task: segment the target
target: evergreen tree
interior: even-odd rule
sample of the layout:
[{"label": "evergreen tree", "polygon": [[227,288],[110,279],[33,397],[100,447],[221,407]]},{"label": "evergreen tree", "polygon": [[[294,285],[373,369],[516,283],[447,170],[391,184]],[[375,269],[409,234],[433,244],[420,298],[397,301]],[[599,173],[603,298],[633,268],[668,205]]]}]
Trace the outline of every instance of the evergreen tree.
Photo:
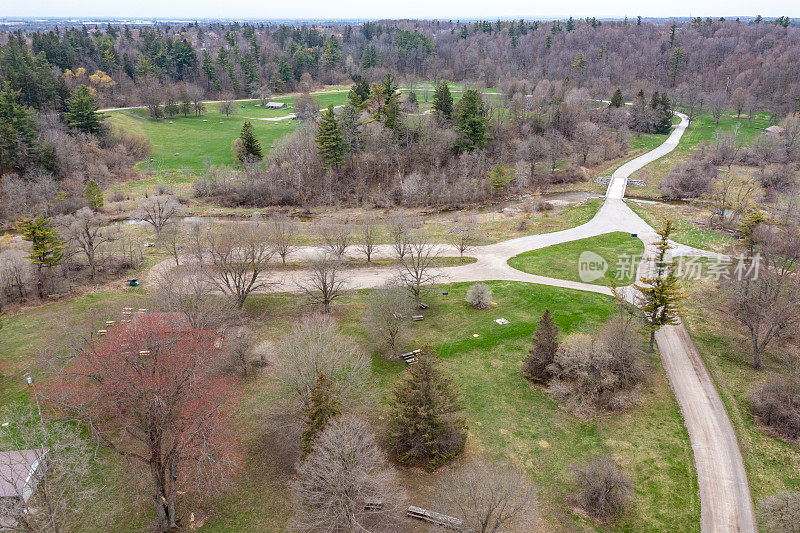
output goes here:
[{"label": "evergreen tree", "polygon": [[342,134],[338,126],[332,104],[321,116],[316,137],[316,142],[324,167],[338,169],[343,162],[343,157],[346,147]]},{"label": "evergreen tree", "polygon": [[362,56],[362,68],[366,70],[370,68],[377,67],[379,63],[379,58],[378,54],[374,45],[370,45],[365,47]]},{"label": "evergreen tree", "polygon": [[362,77],[358,77],[355,81],[354,85],[351,88],[348,95],[348,100],[349,104],[361,110],[363,110],[366,105],[366,103],[370,96],[370,86],[366,79]]},{"label": "evergreen tree", "polygon": [[387,101],[387,103],[383,111],[384,119],[384,125],[388,128],[396,132],[402,123],[400,112],[399,98],[397,94],[393,94]]},{"label": "evergreen tree", "polygon": [[416,362],[407,369],[407,377],[396,387],[391,405],[393,415],[390,422],[389,435],[391,445],[401,463],[419,465],[433,469],[452,459],[463,449],[466,433],[466,424],[461,414],[462,409],[456,390],[449,379],[443,375],[436,354],[429,346],[424,346]]},{"label": "evergreen tree", "polygon": [[559,345],[558,341],[559,329],[555,324],[549,310],[546,310],[539,322],[536,330],[533,336],[532,347],[530,352],[523,362],[522,375],[528,379],[538,382],[547,382],[552,377],[548,367],[554,361]]},{"label": "evergreen tree", "polygon": [[92,210],[96,211],[103,207],[104,203],[103,193],[98,184],[93,180],[89,180],[86,185],[84,195],[88,205]]},{"label": "evergreen tree", "polygon": [[477,148],[484,148],[488,139],[488,120],[483,102],[477,90],[473,89],[465,91],[455,110],[456,130],[460,132],[461,136],[458,142],[458,148],[462,150],[471,151]]},{"label": "evergreen tree", "polygon": [[263,155],[260,143],[256,137],[251,122],[246,121],[243,125],[240,135],[240,139],[242,143],[242,161],[252,159],[262,160]]},{"label": "evergreen tree", "polygon": [[662,93],[658,98],[656,102],[653,130],[657,133],[662,134],[669,134],[671,130],[673,114],[671,108],[671,103],[666,93]]},{"label": "evergreen tree", "polygon": [[85,133],[96,134],[100,132],[103,117],[97,113],[98,106],[94,97],[87,86],[82,85],[75,89],[67,102],[67,110],[64,114],[65,119],[69,126],[77,129]]},{"label": "evergreen tree", "polygon": [[321,372],[310,395],[310,404],[303,412],[306,424],[306,428],[301,436],[301,459],[303,459],[310,453],[316,438],[327,426],[328,422],[341,414],[335,395],[334,384]]},{"label": "evergreen tree", "polygon": [[324,67],[332,71],[341,60],[341,45],[337,37],[334,35],[325,41],[323,48],[323,57],[322,62]]},{"label": "evergreen tree", "polygon": [[609,107],[618,108],[622,107],[624,104],[623,95],[619,86],[615,91],[610,101]]},{"label": "evergreen tree", "polygon": [[60,264],[63,258],[63,250],[66,245],[51,224],[51,218],[40,215],[34,219],[23,218],[16,224],[16,228],[22,235],[22,239],[31,243],[31,250],[27,257],[31,260],[31,264],[35,265],[37,269],[37,289],[39,298],[43,298],[43,267],[51,268]]},{"label": "evergreen tree", "polygon": [[393,75],[391,73],[387,73],[381,82],[384,90],[385,101],[385,105],[389,106],[389,100],[395,97],[398,86]]},{"label": "evergreen tree", "polygon": [[442,80],[436,87],[433,98],[433,109],[446,119],[451,118],[453,111],[453,99],[447,82]]},{"label": "evergreen tree", "polygon": [[673,220],[665,220],[658,232],[660,238],[655,244],[657,251],[656,256],[653,260],[652,276],[643,276],[635,286],[638,292],[637,297],[637,305],[643,314],[651,333],[650,338],[650,350],[654,348],[655,332],[663,326],[668,325],[674,325],[679,323],[679,302],[682,297],[677,276],[675,272],[675,261],[667,259],[667,253],[670,248],[669,238],[673,228]]},{"label": "evergreen tree", "polygon": [[20,103],[19,98],[19,91],[13,90],[7,83],[0,95],[0,175],[10,171],[16,171],[22,173],[31,160],[32,153],[37,149],[36,136],[36,124],[34,112]]}]

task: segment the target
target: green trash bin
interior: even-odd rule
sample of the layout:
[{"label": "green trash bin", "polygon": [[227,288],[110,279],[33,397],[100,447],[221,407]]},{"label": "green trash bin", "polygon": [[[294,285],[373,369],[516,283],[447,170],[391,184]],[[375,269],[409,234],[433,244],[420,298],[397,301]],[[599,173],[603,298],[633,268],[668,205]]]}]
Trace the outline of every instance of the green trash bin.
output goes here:
[{"label": "green trash bin", "polygon": [[129,286],[134,287],[138,286],[139,284],[139,280],[137,279],[130,279],[132,280],[128,280],[128,282]]}]

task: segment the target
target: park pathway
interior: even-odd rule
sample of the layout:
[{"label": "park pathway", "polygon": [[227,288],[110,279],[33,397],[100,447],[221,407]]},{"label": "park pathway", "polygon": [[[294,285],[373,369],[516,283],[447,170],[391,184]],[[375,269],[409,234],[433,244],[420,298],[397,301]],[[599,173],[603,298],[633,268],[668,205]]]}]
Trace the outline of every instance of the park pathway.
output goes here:
[{"label": "park pathway", "polygon": [[[656,336],[663,365],[680,408],[691,443],[696,467],[701,505],[701,529],[702,533],[757,532],[754,509],[742,458],[735,433],[724,406],[700,355],[683,324],[661,328]],[[468,255],[478,258],[476,262],[461,266],[436,269],[443,282],[461,282],[499,280],[526,282],[612,295],[609,287],[552,278],[522,272],[508,265],[508,259],[524,252],[617,231],[636,234],[645,245],[645,256],[639,266],[640,275],[651,265],[646,258],[654,253],[654,243],[658,237],[654,229],[629,208],[624,199],[628,179],[632,173],[674,150],[688,125],[688,117],[676,112],[681,119],[665,142],[653,150],[635,158],[618,168],[613,174],[602,206],[591,220],[577,227],[550,233],[526,236],[472,249]],[[347,286],[352,289],[373,288],[382,285],[395,272],[385,268],[361,268],[348,271]],[[269,285],[266,292],[298,292],[300,281],[307,277],[307,271],[286,272],[278,282]],[[720,257],[719,255],[673,243],[672,256],[700,255]],[[172,266],[172,260],[166,260],[150,269],[149,278],[153,281]],[[302,247],[293,252],[301,261],[319,254],[319,247]],[[391,257],[391,247],[382,244],[375,253],[376,257]],[[632,287],[622,288],[624,297],[631,300],[635,297]],[[442,246],[441,253],[448,255],[458,255],[452,247]]]}]

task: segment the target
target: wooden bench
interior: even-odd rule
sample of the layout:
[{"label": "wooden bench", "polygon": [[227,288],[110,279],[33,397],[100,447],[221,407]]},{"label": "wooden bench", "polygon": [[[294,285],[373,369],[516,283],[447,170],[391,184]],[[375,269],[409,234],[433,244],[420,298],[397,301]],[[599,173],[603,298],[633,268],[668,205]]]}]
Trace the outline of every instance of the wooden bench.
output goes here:
[{"label": "wooden bench", "polygon": [[450,529],[456,530],[460,530],[463,523],[460,519],[414,506],[408,506],[407,515],[412,518],[418,519]]},{"label": "wooden bench", "polygon": [[417,359],[417,356],[421,353],[421,349],[417,349],[407,353],[401,354],[401,356],[405,361],[406,363],[410,365],[415,363]]},{"label": "wooden bench", "polygon": [[421,321],[424,319],[424,315],[413,315],[412,318],[413,321]]}]

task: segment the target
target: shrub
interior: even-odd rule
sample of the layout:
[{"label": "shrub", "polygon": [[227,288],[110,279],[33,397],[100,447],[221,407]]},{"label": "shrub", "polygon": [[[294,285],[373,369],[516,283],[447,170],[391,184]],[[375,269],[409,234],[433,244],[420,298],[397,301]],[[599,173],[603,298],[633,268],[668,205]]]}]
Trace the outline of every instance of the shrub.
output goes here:
[{"label": "shrub", "polygon": [[551,393],[569,409],[577,414],[590,414],[595,410],[615,411],[627,407],[635,400],[637,387],[647,376],[639,362],[641,338],[634,334],[630,319],[622,317],[609,322],[604,328],[592,335],[579,333],[571,335],[564,339],[552,363],[547,369],[552,374]]},{"label": "shrub", "polygon": [[716,170],[713,164],[707,159],[699,159],[695,158],[675,166],[659,184],[659,188],[663,197],[668,198],[697,198],[711,191],[711,180],[716,176]]},{"label": "shrub", "polygon": [[765,530],[774,533],[797,533],[800,529],[800,491],[796,492],[783,492],[770,497],[762,501],[759,505],[759,513],[761,516],[762,523],[766,526]]},{"label": "shrub", "polygon": [[615,517],[622,513],[632,498],[633,494],[633,487],[630,477],[609,457],[603,456],[594,459],[585,467],[575,469],[575,479],[578,486],[577,492],[572,495],[573,502],[596,519],[607,520]]},{"label": "shrub", "polygon": [[492,298],[492,292],[486,283],[476,283],[471,286],[466,295],[466,301],[472,308],[483,310],[491,308]]},{"label": "shrub", "polygon": [[750,407],[753,415],[763,424],[779,435],[792,439],[800,438],[800,385],[797,381],[782,377],[769,381],[750,396]]},{"label": "shrub", "polygon": [[523,362],[522,375],[528,379],[539,382],[547,382],[551,377],[549,367],[553,362],[559,346],[557,341],[559,330],[555,325],[549,310],[546,310],[539,322],[533,337],[533,344],[530,353]]}]

